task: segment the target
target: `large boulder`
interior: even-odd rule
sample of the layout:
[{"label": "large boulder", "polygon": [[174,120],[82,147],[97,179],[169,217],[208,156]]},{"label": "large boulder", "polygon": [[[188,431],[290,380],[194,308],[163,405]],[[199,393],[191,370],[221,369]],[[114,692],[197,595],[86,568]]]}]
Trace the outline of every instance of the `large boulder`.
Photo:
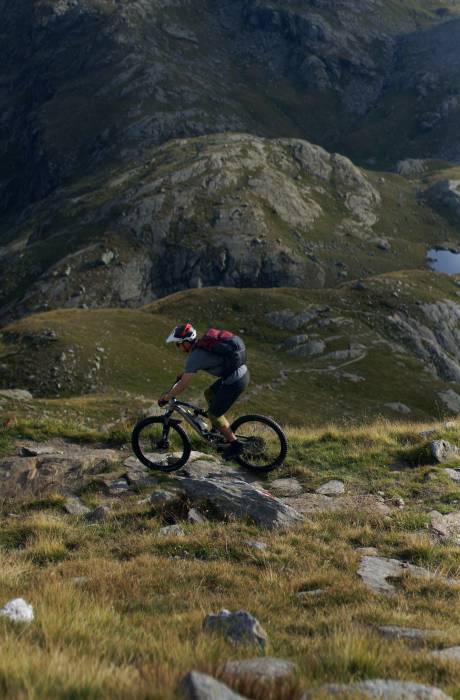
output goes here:
[{"label": "large boulder", "polygon": [[223,518],[235,517],[241,519],[248,519],[261,527],[269,529],[282,529],[294,526],[302,521],[302,516],[295,510],[268,492],[260,489],[253,485],[237,478],[192,478],[186,477],[179,480],[179,487],[183,490],[190,501],[196,505],[207,504]]},{"label": "large boulder", "polygon": [[435,440],[430,445],[430,449],[431,453],[435,460],[439,463],[450,461],[455,459],[460,460],[460,448],[452,444],[445,440]]}]

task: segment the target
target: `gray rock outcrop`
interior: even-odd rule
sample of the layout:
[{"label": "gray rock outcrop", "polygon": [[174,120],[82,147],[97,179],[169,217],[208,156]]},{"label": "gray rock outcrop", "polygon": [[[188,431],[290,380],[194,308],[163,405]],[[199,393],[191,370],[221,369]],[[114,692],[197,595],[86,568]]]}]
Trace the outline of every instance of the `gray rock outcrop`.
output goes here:
[{"label": "gray rock outcrop", "polygon": [[377,593],[384,593],[391,594],[395,592],[395,587],[387,579],[400,578],[407,573],[417,578],[436,579],[450,585],[457,585],[459,582],[453,579],[449,579],[435,574],[424,568],[394,559],[372,556],[363,556],[358,570],[358,574],[362,579],[366,586]]},{"label": "gray rock outcrop", "polygon": [[345,700],[352,700],[356,697],[383,700],[452,700],[452,698],[439,689],[434,687],[411,682],[375,679],[353,683],[347,685],[343,684],[335,684],[325,685],[313,690],[308,691],[303,695],[301,700],[314,700],[316,697],[326,693],[332,696],[336,696]]},{"label": "gray rock outcrop", "polygon": [[441,463],[457,459],[460,459],[460,450],[457,446],[453,445],[446,440],[435,440],[430,445],[430,450],[432,455],[436,462]]},{"label": "gray rock outcrop", "polygon": [[207,615],[203,622],[203,630],[207,632],[223,635],[226,639],[235,644],[252,644],[264,649],[268,641],[268,636],[258,620],[246,611],[238,611],[233,613],[223,608],[219,613]]},{"label": "gray rock outcrop", "polygon": [[197,505],[208,503],[223,518],[233,517],[250,520],[260,527],[270,529],[282,529],[291,527],[301,522],[302,516],[291,507],[269,493],[261,490],[251,484],[236,478],[186,478],[180,479],[178,486],[183,490],[190,501]]},{"label": "gray rock outcrop", "polygon": [[195,671],[191,671],[182,680],[178,689],[178,692],[180,700],[245,700],[245,698],[232,690],[227,686],[208,675]]},{"label": "gray rock outcrop", "polygon": [[287,660],[271,657],[258,657],[254,658],[227,662],[222,669],[225,676],[240,679],[247,679],[251,681],[262,681],[267,682],[292,677],[296,670],[295,664]]}]

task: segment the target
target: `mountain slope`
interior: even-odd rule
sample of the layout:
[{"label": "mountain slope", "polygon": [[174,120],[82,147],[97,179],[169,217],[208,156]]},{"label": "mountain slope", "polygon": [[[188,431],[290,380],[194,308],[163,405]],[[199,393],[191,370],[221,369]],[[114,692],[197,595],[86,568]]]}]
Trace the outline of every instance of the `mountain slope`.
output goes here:
[{"label": "mountain slope", "polygon": [[424,267],[427,246],[456,245],[459,225],[437,213],[420,199],[418,192],[437,179],[433,172],[412,181],[392,174],[380,175],[357,168],[348,159],[301,140],[284,139],[268,140],[241,134],[226,134],[173,141],[152,151],[142,165],[96,174],[56,193],[28,212],[9,232],[10,241],[0,249],[0,317],[2,321],[38,310],[63,307],[138,306],[180,289],[218,285],[242,287],[298,286],[315,288],[335,285],[344,280],[405,268]]},{"label": "mountain slope", "polygon": [[[26,205],[42,198],[61,184],[115,163],[137,162],[153,146],[174,137],[237,130],[268,136],[304,137],[359,159],[376,158],[387,163],[409,155],[456,157],[459,136],[453,127],[446,134],[443,118],[432,120],[431,135],[420,134],[417,125],[431,120],[423,111],[436,114],[448,98],[449,123],[454,124],[457,107],[458,62],[450,60],[458,29],[456,0],[447,7],[434,0],[366,0],[357,7],[353,0],[302,2],[291,0],[198,0],[137,0],[128,3],[111,0],[23,0],[14,4],[2,0],[0,95],[2,138],[0,180],[0,208],[13,216]],[[406,112],[418,111],[410,135],[402,126],[401,105]],[[432,52],[430,42],[436,45],[436,66],[431,78],[425,76]],[[423,86],[432,90],[429,102],[416,98]],[[375,129],[380,130],[379,147],[375,148]],[[412,58],[407,70],[405,57],[407,50]],[[397,85],[391,75],[397,67]],[[448,63],[452,74],[444,72]]]},{"label": "mountain slope", "polygon": [[[191,317],[201,332],[210,325],[229,328],[241,334],[248,344],[252,383],[238,409],[268,412],[290,423],[341,421],[382,415],[423,420],[460,410],[460,314],[455,281],[425,271],[384,275],[368,279],[363,285],[348,284],[334,290],[296,290],[292,289],[240,290],[219,288],[188,290],[157,301],[143,309],[70,309],[29,316],[3,329],[0,351],[2,386],[29,388],[40,396],[58,395],[73,396],[88,392],[127,393],[155,398],[181,370],[184,359],[163,343],[174,324]],[[201,390],[210,382],[203,375],[194,384],[188,395],[202,402]]]}]

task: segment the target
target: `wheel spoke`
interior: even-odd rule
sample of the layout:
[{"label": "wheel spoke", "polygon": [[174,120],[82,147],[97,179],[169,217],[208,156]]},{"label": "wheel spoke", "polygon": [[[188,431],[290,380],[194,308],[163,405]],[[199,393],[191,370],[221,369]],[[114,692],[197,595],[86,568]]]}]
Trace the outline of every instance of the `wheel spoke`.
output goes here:
[{"label": "wheel spoke", "polygon": [[280,441],[279,432],[269,423],[265,423],[260,420],[246,420],[241,426],[240,430],[236,429],[236,437],[243,443],[245,448],[240,461],[245,466],[255,469],[266,469],[278,462],[282,455],[283,446]]},{"label": "wheel spoke", "polygon": [[166,471],[173,471],[185,463],[190,453],[190,446],[186,435],[180,427],[170,424],[166,430],[163,421],[153,419],[135,427],[132,440],[134,450],[138,458],[147,466]]}]

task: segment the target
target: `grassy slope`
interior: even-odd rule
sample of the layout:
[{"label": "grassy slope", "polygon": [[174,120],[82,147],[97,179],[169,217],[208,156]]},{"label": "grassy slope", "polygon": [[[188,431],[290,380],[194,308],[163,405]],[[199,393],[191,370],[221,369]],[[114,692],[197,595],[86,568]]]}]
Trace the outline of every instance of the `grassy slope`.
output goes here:
[{"label": "grassy slope", "polygon": [[[298,700],[298,689],[326,682],[345,682],[365,678],[397,678],[435,684],[459,699],[460,671],[458,665],[427,659],[432,643],[418,649],[402,641],[383,641],[374,628],[382,623],[442,630],[442,645],[460,643],[459,589],[432,582],[403,579],[394,598],[371,594],[356,575],[359,559],[356,547],[375,546],[381,555],[400,558],[453,577],[460,576],[458,547],[432,540],[424,526],[433,507],[445,513],[458,507],[458,489],[444,478],[442,470],[426,464],[426,441],[417,434],[431,425],[377,423],[352,429],[289,430],[291,450],[287,465],[270,479],[294,474],[308,490],[333,477],[343,478],[349,490],[375,493],[383,490],[387,499],[403,497],[407,505],[388,518],[360,510],[311,516],[301,527],[285,534],[267,534],[248,524],[211,522],[197,526],[184,525],[185,538],[161,538],[158,533],[164,521],[135,495],[114,504],[114,515],[107,523],[89,526],[63,513],[60,497],[40,502],[5,503],[0,510],[0,603],[20,594],[35,606],[36,621],[25,629],[0,619],[0,689],[4,698],[137,698],[169,700],[181,675],[192,668],[219,674],[225,660],[255,655],[253,649],[238,649],[203,634],[201,627],[204,614],[223,608],[249,610],[258,617],[271,638],[268,653],[295,661],[299,669],[297,680],[271,695],[259,687],[240,686],[240,692],[258,700]],[[25,411],[18,406],[16,419],[6,431],[10,438],[31,434],[44,402],[36,402]],[[85,407],[73,402],[74,416],[55,430],[73,437],[82,429],[77,417]],[[440,428],[437,437],[460,441],[460,424],[450,430]],[[269,545],[264,553],[247,548],[243,541],[254,537]],[[324,589],[322,597],[297,597],[298,591]],[[83,497],[89,505],[97,505],[99,496],[92,491]],[[94,411],[92,439],[97,439],[98,418]],[[87,576],[85,583],[75,584],[74,577]],[[61,401],[61,411],[69,409],[69,402]],[[397,461],[398,471],[388,469]],[[435,476],[427,483],[425,473]]]},{"label": "grassy slope", "polygon": [[[90,391],[94,393],[142,395],[150,402],[171,383],[183,366],[183,357],[163,343],[171,327],[183,319],[192,319],[201,331],[211,325],[229,328],[241,333],[248,345],[252,384],[237,406],[240,411],[254,410],[268,412],[288,423],[298,424],[340,420],[347,421],[380,415],[395,416],[383,404],[399,401],[411,406],[414,419],[437,417],[444,412],[436,393],[456,385],[448,385],[423,371],[421,363],[409,354],[403,354],[387,346],[386,316],[401,307],[407,307],[416,319],[420,314],[416,301],[455,300],[457,288],[450,278],[424,272],[407,272],[381,276],[368,281],[365,292],[354,291],[349,285],[335,290],[242,290],[217,288],[180,292],[141,310],[60,310],[28,317],[7,327],[0,342],[0,360],[6,369],[3,382],[10,385],[28,387],[42,395],[57,394],[75,396]],[[327,341],[327,352],[345,350],[354,344],[363,344],[367,349],[362,358],[349,363],[325,359],[296,357],[279,348],[279,344],[289,336],[306,331],[312,339]],[[283,331],[269,324],[265,316],[268,311],[290,309],[296,311],[329,306],[329,325],[312,324],[305,330]],[[188,393],[188,397],[202,401],[201,392],[209,383],[209,377],[199,375]],[[357,383],[328,370],[331,364],[365,379]],[[57,341],[37,342],[37,336],[50,329],[57,333]],[[134,399],[125,398],[128,411]],[[398,298],[393,294],[399,284]]]}]

